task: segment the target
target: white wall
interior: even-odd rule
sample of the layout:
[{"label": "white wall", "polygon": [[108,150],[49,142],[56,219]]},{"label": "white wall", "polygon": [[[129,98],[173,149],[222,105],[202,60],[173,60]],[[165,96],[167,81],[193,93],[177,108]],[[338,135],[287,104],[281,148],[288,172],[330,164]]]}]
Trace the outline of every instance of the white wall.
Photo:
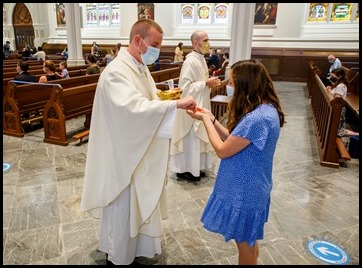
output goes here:
[{"label": "white wall", "polygon": [[[277,23],[273,26],[254,26],[252,47],[259,47],[313,48],[348,49],[359,49],[359,23],[327,24],[305,23],[306,15],[308,11],[309,4],[305,3],[278,3]],[[121,3],[121,28],[83,28],[81,31],[83,44],[90,44],[95,41],[100,44],[108,44],[121,42],[123,44],[128,44],[129,34],[130,28],[137,19],[137,3]],[[42,4],[40,3],[26,3],[31,13],[36,36],[35,45],[38,46],[43,42],[56,43],[67,43],[66,30],[61,28],[56,28],[55,7],[55,3]],[[164,38],[163,45],[177,45],[181,40],[185,45],[189,45],[191,33],[198,28],[197,26],[183,27],[179,27],[179,20],[175,15],[179,4],[175,3],[154,3],[155,7],[155,19],[162,27],[164,31]],[[203,27],[209,34],[210,38],[215,46],[230,46],[230,25],[226,25],[221,27]],[[14,45],[14,39],[11,22],[13,8],[16,3],[5,3],[3,26],[3,33],[4,41],[8,40]],[[83,9],[83,18],[85,15],[85,3],[79,3]]]}]

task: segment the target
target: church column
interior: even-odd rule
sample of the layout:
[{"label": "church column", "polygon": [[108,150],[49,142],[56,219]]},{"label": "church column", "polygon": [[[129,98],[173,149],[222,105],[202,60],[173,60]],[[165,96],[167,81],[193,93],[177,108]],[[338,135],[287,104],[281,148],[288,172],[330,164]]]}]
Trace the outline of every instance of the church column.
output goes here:
[{"label": "church column", "polygon": [[231,32],[230,43],[230,47],[229,64],[226,70],[226,78],[228,75],[231,65],[239,60],[250,59],[251,55],[252,40],[254,21],[255,7],[256,3],[233,3],[232,18]]},{"label": "church column", "polygon": [[80,65],[84,65],[85,63],[83,56],[82,49],[81,27],[80,16],[80,8],[79,3],[65,3],[65,10],[66,24],[67,36],[68,58],[67,62],[69,66]]}]

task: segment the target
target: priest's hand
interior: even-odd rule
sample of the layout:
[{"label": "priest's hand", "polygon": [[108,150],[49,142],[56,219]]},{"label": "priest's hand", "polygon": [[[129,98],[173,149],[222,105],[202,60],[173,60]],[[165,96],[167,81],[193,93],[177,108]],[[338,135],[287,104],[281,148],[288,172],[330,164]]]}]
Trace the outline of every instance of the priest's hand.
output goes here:
[{"label": "priest's hand", "polygon": [[206,85],[209,87],[213,87],[221,84],[221,80],[216,76],[215,78],[214,76],[209,78],[206,81]]},{"label": "priest's hand", "polygon": [[189,110],[194,110],[196,107],[196,103],[195,99],[191,96],[186,96],[186,97],[176,100],[177,106],[177,108]]}]

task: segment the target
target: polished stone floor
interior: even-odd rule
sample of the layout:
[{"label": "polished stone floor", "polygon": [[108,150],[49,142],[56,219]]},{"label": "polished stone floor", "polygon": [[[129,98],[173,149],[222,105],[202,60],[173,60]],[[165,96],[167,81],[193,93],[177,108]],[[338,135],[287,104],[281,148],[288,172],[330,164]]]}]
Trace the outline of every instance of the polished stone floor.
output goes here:
[{"label": "polished stone floor", "polygon": [[[311,117],[310,102],[304,88],[305,83],[275,82],[287,122],[283,129],[277,146],[273,171],[274,181],[269,221],[266,225],[264,240],[260,241],[260,252],[258,264],[265,265],[299,264],[312,265],[323,265],[328,264],[311,254],[307,247],[307,243],[314,240],[326,241],[339,246],[350,256],[349,264],[359,265],[359,160],[348,161],[347,166],[337,169],[320,166]],[[66,147],[43,143],[43,130],[39,129],[26,134],[24,138],[17,138],[3,135],[3,163],[10,163],[10,168],[3,172],[3,264],[65,264],[69,265],[84,264],[105,265],[105,254],[97,250],[98,228],[98,221],[88,217],[79,211],[79,207],[82,190],[86,156],[87,143],[72,142]],[[237,249],[232,241],[226,243],[221,236],[207,231],[202,226],[199,219],[214,184],[219,161],[215,155],[213,168],[207,177],[196,183],[176,180],[175,174],[169,173],[168,192],[169,218],[164,221],[164,233],[162,239],[163,254],[151,259],[140,258],[139,262],[147,264],[237,264]],[[74,130],[83,125],[83,118],[67,121],[68,132]]]}]

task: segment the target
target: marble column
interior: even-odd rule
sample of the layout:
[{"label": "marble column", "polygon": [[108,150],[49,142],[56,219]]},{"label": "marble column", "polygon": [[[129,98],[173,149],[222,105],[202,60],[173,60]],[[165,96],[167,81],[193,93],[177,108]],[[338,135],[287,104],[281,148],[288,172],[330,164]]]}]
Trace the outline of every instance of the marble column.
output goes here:
[{"label": "marble column", "polygon": [[84,65],[85,63],[83,56],[82,46],[81,29],[80,12],[80,8],[79,3],[65,3],[65,10],[66,22],[67,36],[68,58],[67,62],[69,66],[80,65]]},{"label": "marble column", "polygon": [[232,16],[231,32],[230,41],[230,47],[229,64],[226,69],[225,76],[228,77],[230,68],[232,64],[240,60],[250,59],[251,55],[252,40],[253,32],[254,21],[255,7],[256,3],[233,3]]}]

